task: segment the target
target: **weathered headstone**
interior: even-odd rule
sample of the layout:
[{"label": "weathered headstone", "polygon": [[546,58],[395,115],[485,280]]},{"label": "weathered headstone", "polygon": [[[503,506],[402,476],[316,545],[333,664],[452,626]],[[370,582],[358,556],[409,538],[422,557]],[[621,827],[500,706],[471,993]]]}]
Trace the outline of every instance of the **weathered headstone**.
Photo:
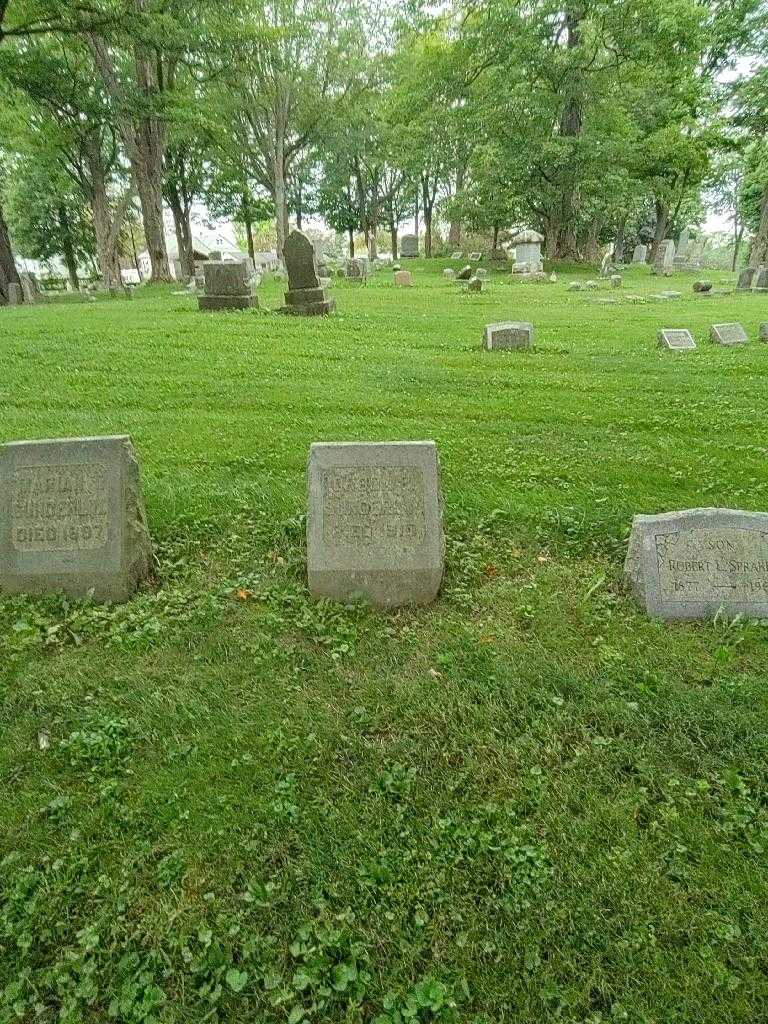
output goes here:
[{"label": "weathered headstone", "polygon": [[605,253],[601,261],[600,276],[604,278],[611,276],[611,273],[613,269],[613,256],[610,250]]},{"label": "weathered headstone", "polygon": [[150,575],[152,558],[136,455],[129,436],[10,442],[0,447],[0,592],[39,594],[60,591],[81,599],[92,593],[95,601],[128,601],[140,582]]},{"label": "weathered headstone", "polygon": [[319,315],[332,312],[335,308],[335,300],[328,298],[326,290],[321,286],[315,263],[312,244],[306,235],[294,229],[290,234],[284,245],[284,258],[288,273],[289,289],[285,296],[286,304],[281,311],[294,315]]},{"label": "weathered headstone", "polygon": [[9,306],[14,306],[22,304],[23,298],[23,290],[20,284],[12,282],[7,285],[8,303]]},{"label": "weathered headstone", "polygon": [[613,288],[618,288],[622,286],[623,280],[622,276],[618,274],[614,274],[610,276],[610,283]]},{"label": "weathered headstone", "polygon": [[345,276],[347,280],[356,283],[366,283],[369,275],[369,265],[367,257],[352,257],[346,259],[345,266]]},{"label": "weathered headstone", "polygon": [[464,286],[466,291],[476,293],[482,292],[483,282],[475,276],[473,276],[467,281],[466,281]]},{"label": "weathered headstone", "polygon": [[768,268],[762,265],[758,270],[754,280],[754,290],[759,291],[764,291],[768,290]]},{"label": "weathered headstone", "polygon": [[747,291],[751,290],[756,271],[755,268],[746,267],[739,275],[737,285],[737,290],[742,291]]},{"label": "weathered headstone", "polygon": [[688,329],[663,329],[659,331],[658,338],[660,345],[664,348],[675,351],[683,351],[696,349],[696,342]]},{"label": "weathered headstone", "polygon": [[450,268],[443,269],[443,275],[444,279],[452,281],[456,278],[456,271]]},{"label": "weathered headstone", "polygon": [[35,304],[38,300],[39,295],[36,283],[31,274],[25,273],[19,274],[23,295],[24,303],[29,304]]},{"label": "weathered headstone", "polygon": [[476,251],[474,252],[470,252],[468,257],[471,262],[480,262],[483,256],[482,252]]},{"label": "weathered headstone", "polygon": [[463,256],[463,252],[461,251],[454,251],[451,255],[451,259],[456,260],[461,260]]},{"label": "weathered headstone", "polygon": [[633,263],[643,263],[646,261],[647,251],[647,247],[645,244],[639,243],[634,248],[632,260]]},{"label": "weathered headstone", "polygon": [[650,615],[665,620],[711,619],[721,611],[730,617],[741,615],[747,617],[768,618],[768,513],[716,509],[694,509],[651,516],[639,515],[634,518],[624,572],[627,582]]},{"label": "weathered headstone", "polygon": [[313,443],[309,456],[308,481],[307,559],[309,588],[315,596],[343,601],[361,598],[383,607],[428,603],[436,597],[443,577],[444,543],[438,457],[435,442],[394,442],[386,443]]},{"label": "weathered headstone", "polygon": [[534,338],[534,326],[528,322],[500,322],[486,325],[484,332],[484,345],[488,350],[501,349],[517,350],[531,348]]},{"label": "weathered headstone", "polygon": [[764,342],[768,342],[768,323],[761,323],[759,329],[759,337],[760,341]]},{"label": "weathered headstone", "polygon": [[541,246],[544,240],[543,236],[534,230],[526,230],[519,233],[512,239],[512,243],[515,247],[515,266],[512,272],[535,273],[540,272],[544,269],[541,257]]},{"label": "weathered headstone", "polygon": [[738,323],[725,323],[712,325],[710,331],[710,340],[718,345],[731,346],[748,343],[748,337],[742,325]]},{"label": "weathered headstone", "polygon": [[402,270],[394,273],[394,283],[396,287],[401,287],[410,288],[413,284],[413,279],[412,274],[408,271]]},{"label": "weathered headstone", "polygon": [[469,281],[473,274],[471,265],[466,265],[457,273],[456,277],[457,281]]},{"label": "weathered headstone", "polygon": [[488,281],[490,277],[489,271],[485,268],[477,268],[475,275],[480,281]]},{"label": "weathered headstone", "polygon": [[693,283],[693,292],[701,294],[707,294],[711,292],[713,285],[711,281],[702,280],[698,280]]},{"label": "weathered headstone", "polygon": [[415,258],[419,256],[419,244],[417,235],[408,234],[402,236],[400,247],[400,254],[401,258]]},{"label": "weathered headstone", "polygon": [[675,243],[670,238],[660,241],[652,267],[652,272],[657,275],[662,276],[670,276],[674,271]]},{"label": "weathered headstone", "polygon": [[203,264],[205,294],[198,297],[199,311],[243,310],[258,306],[258,300],[252,293],[245,263],[229,263],[215,261]]}]

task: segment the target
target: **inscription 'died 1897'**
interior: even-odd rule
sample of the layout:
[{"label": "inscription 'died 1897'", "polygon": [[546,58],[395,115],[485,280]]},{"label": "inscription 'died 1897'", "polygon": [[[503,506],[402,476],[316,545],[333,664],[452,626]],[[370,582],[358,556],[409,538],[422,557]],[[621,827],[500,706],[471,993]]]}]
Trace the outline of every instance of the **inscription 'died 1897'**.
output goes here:
[{"label": "inscription 'died 1897'", "polygon": [[322,478],[323,500],[323,537],[326,543],[362,546],[396,544],[402,546],[416,546],[424,542],[426,531],[423,471],[417,467],[382,466],[378,467],[336,467],[323,470]]},{"label": "inscription 'died 1897'", "polygon": [[719,595],[724,601],[733,600],[764,602],[768,599],[768,534],[757,531],[734,528],[704,528],[657,535],[656,539],[661,593],[665,599],[681,602],[708,601]]},{"label": "inscription 'died 1897'", "polygon": [[17,551],[38,552],[98,549],[105,546],[109,538],[108,484],[106,467],[98,462],[52,466],[19,467],[13,474],[11,480],[11,544]]}]

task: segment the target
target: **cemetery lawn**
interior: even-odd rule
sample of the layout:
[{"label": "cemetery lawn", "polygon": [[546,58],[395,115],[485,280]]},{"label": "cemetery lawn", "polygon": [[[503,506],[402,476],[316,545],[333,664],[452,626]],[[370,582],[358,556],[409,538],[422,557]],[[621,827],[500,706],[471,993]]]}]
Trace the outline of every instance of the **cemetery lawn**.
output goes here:
[{"label": "cemetery lawn", "polygon": [[[173,1024],[184,1022],[372,1022],[715,1024],[764,1021],[768,1012],[768,623],[663,624],[650,620],[622,588],[621,569],[632,515],[699,506],[768,508],[768,345],[756,341],[768,297],[745,295],[694,296],[686,273],[665,281],[631,269],[620,291],[568,292],[563,269],[558,284],[511,284],[498,274],[482,295],[463,295],[435,262],[414,262],[415,288],[395,291],[385,271],[364,288],[337,283],[338,314],[317,320],[276,316],[282,286],[273,280],[260,287],[261,311],[199,315],[194,299],[148,288],[135,299],[0,310],[0,440],[130,432],[138,449],[158,577],[125,607],[107,608],[61,600],[0,599],[0,1021]],[[312,440],[435,439],[440,450],[445,506],[448,575],[434,606],[392,614],[316,603],[307,594],[304,571],[305,464]],[[479,349],[484,324],[508,318],[536,324],[536,351],[492,354]],[[742,321],[751,344],[729,350],[708,343],[709,323]],[[691,353],[661,352],[655,337],[660,327],[690,327],[700,347]],[[626,295],[682,290],[682,299],[632,304]]]}]

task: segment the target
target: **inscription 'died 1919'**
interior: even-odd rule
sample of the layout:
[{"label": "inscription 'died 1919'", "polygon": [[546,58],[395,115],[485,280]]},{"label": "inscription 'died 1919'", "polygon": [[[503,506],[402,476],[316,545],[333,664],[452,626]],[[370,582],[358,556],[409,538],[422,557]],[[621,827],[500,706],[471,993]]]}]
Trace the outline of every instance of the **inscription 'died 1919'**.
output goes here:
[{"label": "inscription 'died 1919'", "polygon": [[323,537],[326,543],[360,546],[369,546],[393,544],[409,547],[423,544],[426,534],[426,524],[423,471],[417,467],[382,466],[378,467],[337,467],[325,469],[322,474],[323,504]]},{"label": "inscription 'died 1919'", "polygon": [[655,539],[658,558],[660,587],[663,599],[681,602],[709,601],[719,595],[724,601],[765,602],[768,598],[768,534],[757,531],[734,528],[704,528],[657,535]]},{"label": "inscription 'died 1919'", "polygon": [[106,546],[109,536],[108,484],[106,467],[98,462],[47,466],[20,467],[13,474],[11,480],[11,543],[16,550],[24,552],[39,552],[99,549]]}]

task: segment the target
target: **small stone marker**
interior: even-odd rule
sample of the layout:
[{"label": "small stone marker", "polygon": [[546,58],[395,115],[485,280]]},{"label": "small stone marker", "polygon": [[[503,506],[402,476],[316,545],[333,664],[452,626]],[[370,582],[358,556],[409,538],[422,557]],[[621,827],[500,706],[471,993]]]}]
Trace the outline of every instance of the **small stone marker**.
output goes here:
[{"label": "small stone marker", "polygon": [[754,282],[754,291],[764,291],[768,290],[768,268],[761,266],[758,270]]},{"label": "small stone marker", "polygon": [[584,290],[584,286],[582,282],[578,281],[572,281],[568,283],[567,288],[568,291],[580,291]]},{"label": "small stone marker", "polygon": [[429,603],[437,596],[443,576],[444,542],[438,457],[435,442],[351,443],[316,443],[311,446],[308,469],[307,557],[309,589],[315,596],[344,602],[362,598],[382,607]]},{"label": "small stone marker", "polygon": [[694,339],[689,330],[685,329],[661,329],[658,335],[659,342],[662,347],[671,350],[678,351],[693,350],[697,347]]},{"label": "small stone marker", "polygon": [[280,309],[283,313],[306,316],[327,314],[335,310],[335,300],[329,298],[325,289],[321,286],[315,262],[313,246],[308,237],[300,231],[293,230],[286,241],[283,254],[288,273],[289,283],[289,291],[285,293],[286,305]]},{"label": "small stone marker", "polygon": [[693,291],[696,293],[705,294],[709,294],[713,287],[713,283],[710,281],[702,280],[698,280],[693,283]]},{"label": "small stone marker", "polygon": [[396,287],[405,287],[409,288],[413,286],[413,278],[411,272],[401,270],[394,273],[394,283]]},{"label": "small stone marker", "polygon": [[516,350],[531,348],[534,338],[534,326],[528,322],[501,322],[486,325],[484,332],[484,345],[489,350],[499,349]]},{"label": "small stone marker", "polygon": [[92,591],[96,601],[124,602],[130,598],[141,581],[150,575],[152,557],[135,451],[128,435],[14,442],[0,445],[0,493],[7,497],[0,508],[0,592],[38,594],[62,591],[73,597],[84,598]]},{"label": "small stone marker", "polygon": [[485,268],[477,268],[475,275],[480,281],[485,281],[489,280],[489,271]]},{"label": "small stone marker", "polygon": [[451,254],[451,259],[456,260],[461,260],[463,256],[463,252],[461,251],[456,251]]},{"label": "small stone marker", "polygon": [[345,271],[344,275],[347,280],[358,283],[366,283],[369,276],[369,263],[366,257],[355,257],[346,259],[345,266]]},{"label": "small stone marker", "polygon": [[478,262],[482,260],[482,252],[470,252],[468,257],[471,262]]},{"label": "small stone marker", "polygon": [[764,342],[768,342],[768,323],[761,323],[759,329],[759,335],[760,341]]},{"label": "small stone marker", "polygon": [[19,277],[23,294],[24,303],[29,304],[35,304],[39,298],[39,292],[36,278],[32,274],[26,273],[21,273]]},{"label": "small stone marker", "polygon": [[465,291],[476,293],[482,292],[483,282],[475,276],[472,276],[465,284]]},{"label": "small stone marker", "polygon": [[610,283],[613,288],[618,288],[622,286],[623,280],[622,276],[618,274],[614,274],[610,276]]},{"label": "small stone marker", "polygon": [[14,282],[10,282],[7,287],[8,295],[8,306],[16,306],[22,304],[23,298],[23,291],[21,285]]},{"label": "small stone marker", "polygon": [[461,281],[469,281],[472,276],[472,268],[470,265],[466,265],[456,274],[456,280]]},{"label": "small stone marker", "polygon": [[737,283],[737,290],[742,291],[747,291],[751,290],[754,277],[756,273],[756,269],[747,267],[739,275]]},{"label": "small stone marker", "polygon": [[748,343],[748,337],[742,325],[738,323],[712,324],[710,331],[710,340],[718,345],[731,346]]},{"label": "small stone marker", "polygon": [[452,281],[456,278],[456,271],[450,268],[443,269],[443,275],[444,279]]},{"label": "small stone marker", "polygon": [[742,615],[751,618],[768,618],[768,514],[726,509],[692,509],[652,516],[640,515],[634,518],[624,571],[627,582],[650,615],[665,620],[712,619],[720,610],[729,616]]},{"label": "small stone marker", "polygon": [[243,310],[258,306],[258,299],[252,294],[245,263],[229,263],[213,261],[203,265],[205,294],[198,297],[199,311]]},{"label": "small stone marker", "polygon": [[647,255],[647,246],[639,242],[634,248],[632,260],[633,263],[644,263]]},{"label": "small stone marker", "polygon": [[418,237],[411,234],[402,236],[400,248],[400,254],[401,258],[415,258],[419,256],[419,246]]}]

